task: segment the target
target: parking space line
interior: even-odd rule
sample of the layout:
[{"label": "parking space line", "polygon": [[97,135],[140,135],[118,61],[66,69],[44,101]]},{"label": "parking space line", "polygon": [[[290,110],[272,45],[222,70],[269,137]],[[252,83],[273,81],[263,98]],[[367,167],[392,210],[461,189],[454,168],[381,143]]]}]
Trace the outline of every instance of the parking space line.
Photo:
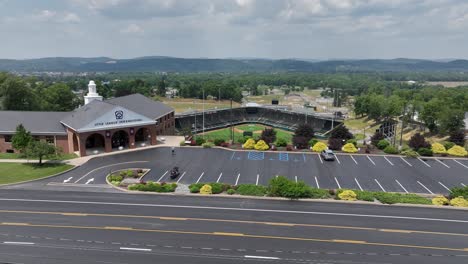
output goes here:
[{"label": "parking space line", "polygon": [[367,155],[366,155],[370,162],[375,166],[376,165],[374,161]]},{"label": "parking space line", "polygon": [[218,184],[221,178],[223,173],[221,172],[217,180],[217,182]]},{"label": "parking space line", "polygon": [[412,164],[411,164],[402,157],[400,157],[401,159],[411,167],[412,167]]},{"label": "parking space line", "polygon": [[183,172],[183,173],[177,181],[176,183],[179,183],[182,178],[183,178],[186,173],[186,171]]},{"label": "parking space line", "polygon": [[435,194],[433,192],[420,182],[418,180],[417,183],[423,187],[425,189],[431,194]]},{"label": "parking space line", "polygon": [[306,162],[306,157],[304,153],[302,155],[303,157],[303,161]]},{"label": "parking space line", "polygon": [[231,157],[231,160],[233,160],[236,152],[234,151]]},{"label": "parking space line", "polygon": [[341,189],[340,183],[338,181],[336,177],[334,177],[335,180],[337,184],[339,189]]},{"label": "parking space line", "polygon": [[382,190],[382,191],[386,192],[386,191],[378,181],[377,179],[374,179],[375,181],[379,186]]},{"label": "parking space line", "polygon": [[237,176],[237,178],[235,184],[237,187],[238,183],[240,176],[240,172]]},{"label": "parking space line", "polygon": [[385,160],[389,162],[393,167],[395,165],[385,156],[384,155]]},{"label": "parking space line", "polygon": [[338,164],[341,164],[340,160],[338,159],[338,155],[335,155],[336,161],[337,159]]},{"label": "parking space line", "polygon": [[446,164],[444,163],[440,160],[438,159],[434,159],[443,165],[448,168],[451,168]]},{"label": "parking space line", "polygon": [[279,161],[289,161],[289,157],[288,153],[278,153],[279,156],[278,157]]},{"label": "parking space line", "polygon": [[298,181],[298,177],[296,175],[295,177],[295,181],[297,184]]},{"label": "parking space line", "polygon": [[418,157],[417,159],[419,160],[426,165],[426,166],[431,167],[431,166],[420,158]]},{"label": "parking space line", "polygon": [[257,174],[256,183],[256,185],[258,185],[259,179],[259,174]]},{"label": "parking space line", "polygon": [[319,188],[320,188],[317,177],[315,175],[315,181],[318,189]]},{"label": "parking space line", "polygon": [[323,162],[321,158],[320,154],[317,153],[317,155],[319,158],[321,163],[323,164]]},{"label": "parking space line", "polygon": [[167,170],[158,180],[158,182],[162,182],[161,181],[168,172]]},{"label": "parking space line", "polygon": [[467,166],[464,164],[454,159],[452,160],[454,161],[460,165],[468,169],[468,166]]},{"label": "parking space line", "polygon": [[361,191],[363,191],[363,189],[356,178],[354,178],[355,181]]},{"label": "parking space line", "polygon": [[442,183],[441,182],[437,182],[447,190],[450,192],[452,191],[446,186]]},{"label": "parking space line", "polygon": [[460,184],[464,187],[465,187],[467,186],[463,183]]},{"label": "parking space line", "polygon": [[399,181],[395,179],[395,180],[400,187],[407,193],[410,193],[406,190],[405,186],[404,188],[403,186]]},{"label": "parking space line", "polygon": [[200,183],[199,182],[203,176],[204,174],[204,172],[202,172],[202,173],[196,182],[196,183]]},{"label": "parking space line", "polygon": [[355,163],[357,166],[358,164],[357,162],[352,155],[350,155],[350,156]]}]

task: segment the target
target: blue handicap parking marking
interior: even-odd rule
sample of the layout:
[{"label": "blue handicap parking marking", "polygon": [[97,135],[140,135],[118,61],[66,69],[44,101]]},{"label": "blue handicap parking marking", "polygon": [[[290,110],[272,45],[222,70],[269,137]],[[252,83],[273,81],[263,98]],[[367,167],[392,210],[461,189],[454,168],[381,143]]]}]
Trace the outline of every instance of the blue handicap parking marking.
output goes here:
[{"label": "blue handicap parking marking", "polygon": [[279,160],[282,161],[289,161],[289,157],[288,153],[280,153],[278,154],[279,156]]},{"label": "blue handicap parking marking", "polygon": [[264,158],[264,152],[248,152],[248,159],[251,160],[263,160]]}]

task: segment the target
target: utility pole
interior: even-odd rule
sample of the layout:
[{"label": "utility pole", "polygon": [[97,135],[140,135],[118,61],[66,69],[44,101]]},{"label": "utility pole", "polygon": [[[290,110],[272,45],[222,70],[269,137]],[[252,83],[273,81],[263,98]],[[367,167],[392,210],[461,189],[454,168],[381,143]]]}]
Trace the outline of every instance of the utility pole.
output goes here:
[{"label": "utility pole", "polygon": [[203,109],[202,118],[202,124],[203,138],[205,138],[205,133],[204,135],[205,129],[205,92],[203,87],[203,98],[202,105]]},{"label": "utility pole", "polygon": [[232,107],[233,105],[232,98],[230,98],[230,120],[231,140],[231,144],[234,143],[234,135],[233,118]]}]

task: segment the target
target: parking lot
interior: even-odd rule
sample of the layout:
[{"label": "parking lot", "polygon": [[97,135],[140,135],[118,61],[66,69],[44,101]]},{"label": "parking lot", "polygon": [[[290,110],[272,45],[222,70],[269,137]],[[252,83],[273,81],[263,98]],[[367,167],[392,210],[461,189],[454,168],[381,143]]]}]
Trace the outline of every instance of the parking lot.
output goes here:
[{"label": "parking lot", "polygon": [[232,151],[220,149],[176,148],[176,154],[172,156],[170,148],[157,148],[92,159],[87,163],[79,168],[58,177],[49,179],[47,184],[86,184],[104,184],[106,175],[111,171],[128,168],[151,168],[143,180],[162,181],[170,182],[169,171],[173,166],[178,166],[181,174],[174,182],[187,184],[199,182],[219,182],[233,184],[242,184],[246,183],[262,185],[266,185],[271,178],[280,175],[285,176],[294,181],[303,181],[312,186],[329,189],[344,188],[390,192],[415,193],[448,193],[450,188],[457,186],[461,187],[468,184],[468,159],[438,158],[430,158],[426,159],[391,156],[360,155],[338,154],[335,161],[324,161],[317,153],[256,152],[258,151]]}]

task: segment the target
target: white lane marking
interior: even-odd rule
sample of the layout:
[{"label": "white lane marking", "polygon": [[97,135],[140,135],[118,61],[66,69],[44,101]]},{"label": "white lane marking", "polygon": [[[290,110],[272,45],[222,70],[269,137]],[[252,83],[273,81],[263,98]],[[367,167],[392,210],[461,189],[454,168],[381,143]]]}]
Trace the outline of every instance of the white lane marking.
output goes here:
[{"label": "white lane marking", "polygon": [[420,182],[418,181],[416,182],[419,184],[431,194],[435,194],[433,192]]},{"label": "white lane marking", "polygon": [[186,173],[186,171],[183,172],[183,173],[177,181],[176,183],[179,183],[182,178],[183,178]]},{"label": "white lane marking", "polygon": [[400,157],[403,161],[411,167],[412,167],[412,164],[411,164],[402,157]]},{"label": "white lane marking", "polygon": [[323,162],[321,158],[320,154],[317,154],[317,156],[318,156],[321,163],[323,164]]},{"label": "white lane marking", "polygon": [[363,189],[356,178],[354,178],[355,181],[361,191],[363,191]]},{"label": "white lane marking", "polygon": [[259,179],[259,174],[257,174],[256,181],[256,185],[258,185]]},{"label": "white lane marking", "polygon": [[148,204],[126,203],[109,202],[87,201],[65,200],[55,200],[33,199],[2,198],[1,198],[0,201],[10,201],[33,203],[31,202],[42,203],[85,204],[102,205],[109,205],[116,206],[114,205],[133,207],[137,206],[142,207],[167,208],[199,209],[208,210],[240,211],[251,212],[268,212],[273,213],[313,215],[323,215],[346,216],[358,217],[379,218],[404,219],[427,221],[449,222],[462,223],[468,223],[468,220],[434,218],[416,217],[408,216],[386,215],[353,214],[349,213],[337,213],[317,211],[306,211],[284,210],[271,209],[251,208],[220,207],[204,206],[179,205],[173,204]]},{"label": "white lane marking", "polygon": [[468,169],[468,166],[467,166],[464,164],[454,159],[452,160],[454,161],[460,165]]},{"label": "white lane marking", "polygon": [[297,184],[298,181],[298,177],[296,175],[295,177],[295,181]]},{"label": "white lane marking", "polygon": [[67,183],[74,177],[69,177],[69,178],[63,181],[63,183]]},{"label": "white lane marking", "polygon": [[168,172],[167,170],[158,180],[158,182],[162,182],[161,181]]},{"label": "white lane marking", "polygon": [[94,182],[94,178],[92,178],[88,180],[85,184],[90,184],[88,183]]},{"label": "white lane marking", "polygon": [[386,192],[386,191],[378,181],[377,179],[374,179],[375,181],[379,186],[382,190],[382,191]]},{"label": "white lane marking", "polygon": [[467,186],[463,183],[460,184],[464,187],[465,187]]},{"label": "white lane marking", "polygon": [[399,181],[395,179],[395,180],[402,189],[407,193],[409,193],[406,189]]},{"label": "white lane marking", "polygon": [[449,166],[440,160],[438,159],[434,159],[443,165],[448,168],[451,168]]},{"label": "white lane marking", "polygon": [[385,160],[386,160],[393,166],[395,165],[385,156],[384,155]]},{"label": "white lane marking", "polygon": [[220,173],[220,174],[217,180],[217,182],[218,184],[221,178],[223,173]]},{"label": "white lane marking", "polygon": [[338,163],[341,164],[340,160],[338,159],[338,155],[335,155],[335,157]]},{"label": "white lane marking", "polygon": [[320,188],[318,180],[316,176],[315,177],[315,181],[318,189],[319,188]]},{"label": "white lane marking", "polygon": [[339,189],[341,189],[341,187],[336,177],[334,177],[335,180],[337,184]]},{"label": "white lane marking", "polygon": [[138,248],[124,247],[120,247],[120,250],[138,251],[149,252],[153,251],[151,250],[153,249],[143,248]]},{"label": "white lane marking", "polygon": [[199,183],[204,174],[204,172],[202,172],[202,173],[196,182],[197,183]]},{"label": "white lane marking", "polygon": [[350,155],[350,156],[355,163],[357,166],[358,164],[357,162],[352,155]]},{"label": "white lane marking", "polygon": [[375,166],[376,165],[374,161],[367,155],[366,155],[370,162]]},{"label": "white lane marking", "polygon": [[451,190],[446,186],[442,183],[440,182],[438,182],[440,185],[444,187],[447,191],[451,192]]},{"label": "white lane marking", "polygon": [[132,161],[130,162],[124,162],[113,164],[108,165],[96,168],[92,170],[86,174],[81,177],[76,181],[73,183],[77,183],[82,179],[86,177],[90,174],[98,170],[105,168],[114,166],[123,164],[136,163],[146,163],[149,161]]},{"label": "white lane marking", "polygon": [[235,184],[237,187],[238,183],[240,176],[240,172],[237,176],[237,178]]},{"label": "white lane marking", "polygon": [[24,245],[32,245],[36,243],[31,242],[20,242],[10,241],[6,241],[2,243],[5,244],[9,244]]},{"label": "white lane marking", "polygon": [[418,157],[417,159],[421,161],[423,163],[428,167],[432,167],[431,166],[420,158]]},{"label": "white lane marking", "polygon": [[280,260],[280,258],[276,257],[260,256],[249,255],[245,255],[244,258],[259,259],[275,260]]}]

